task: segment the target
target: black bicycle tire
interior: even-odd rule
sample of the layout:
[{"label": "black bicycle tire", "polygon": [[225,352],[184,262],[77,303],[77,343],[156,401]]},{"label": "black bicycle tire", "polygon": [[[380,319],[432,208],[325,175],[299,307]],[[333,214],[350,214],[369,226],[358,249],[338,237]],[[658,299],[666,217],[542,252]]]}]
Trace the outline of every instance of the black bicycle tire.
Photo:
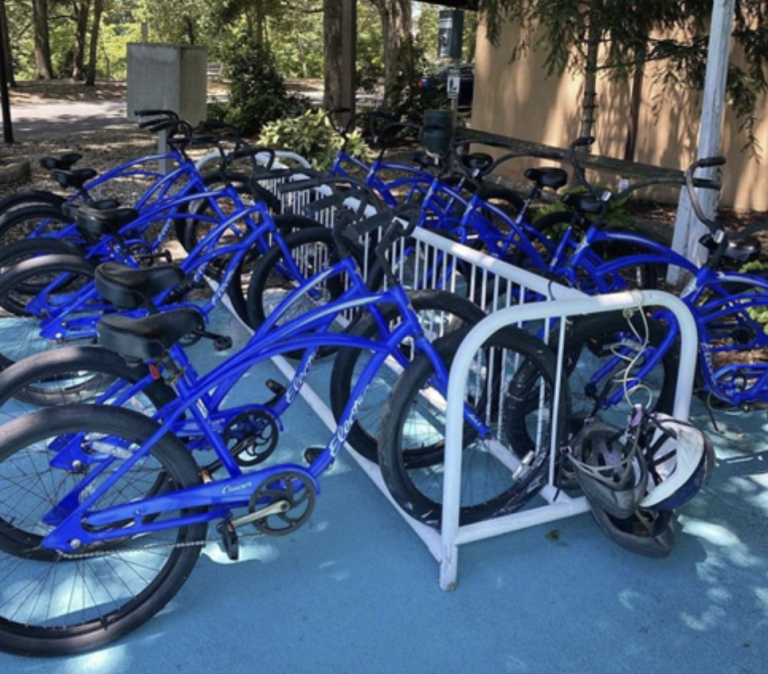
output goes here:
[{"label": "black bicycle tire", "polygon": [[20,240],[26,237],[28,233],[16,234],[12,230],[23,228],[24,223],[31,220],[46,219],[51,219],[60,221],[63,228],[71,224],[67,218],[63,214],[60,206],[47,205],[43,204],[35,204],[27,206],[19,207],[0,216],[0,239],[12,234],[16,240]]},{"label": "black bicycle tire", "polygon": [[[407,473],[407,458],[401,450],[402,431],[412,399],[417,395],[423,382],[428,380],[432,371],[432,364],[426,356],[420,354],[405,371],[396,384],[383,410],[379,443],[379,462],[385,482],[392,497],[408,514],[423,523],[433,527],[439,527],[442,519],[442,504],[429,498],[413,485]],[[514,512],[528,502],[545,483],[548,449],[535,458],[526,472],[525,479],[511,488],[482,503],[461,506],[459,516],[461,524],[468,524]],[[516,328],[505,328],[489,338],[485,345],[508,349],[517,353],[523,352],[553,386],[556,368],[555,356],[544,343]],[[435,343],[443,360],[449,365],[466,335],[465,331],[458,331]],[[568,423],[567,386],[562,386],[560,412],[558,427],[562,433]]]},{"label": "black bicycle tire", "polygon": [[[272,246],[258,261],[255,267],[248,286],[247,303],[247,310],[248,322],[251,328],[256,330],[265,322],[267,315],[264,306],[264,297],[273,271],[283,258],[283,250],[278,246]],[[338,254],[332,233],[329,229],[317,225],[317,227],[302,229],[284,237],[284,241],[287,248],[292,251],[301,246],[314,243],[320,243],[329,247],[330,260],[333,261]],[[342,280],[338,275],[329,280],[328,288],[333,298],[341,295],[343,291],[343,285]],[[302,356],[303,350],[295,350],[282,354],[292,358],[298,358]],[[332,347],[320,349],[319,355],[323,356],[335,351]]]},{"label": "black bicycle tire", "polygon": [[[95,270],[92,263],[79,256],[71,255],[49,255],[41,257],[30,259],[16,265],[6,273],[0,276],[0,305],[4,306],[10,302],[8,296],[16,286],[24,286],[24,282],[42,273],[65,273],[70,272],[81,275],[85,278],[94,278]],[[0,371],[16,361],[0,353]],[[12,304],[17,305],[15,313],[18,317],[28,315],[17,301]]]},{"label": "black bicycle tire", "polygon": [[[80,249],[73,244],[60,239],[54,239],[45,237],[30,239],[24,239],[0,248],[0,276],[11,270],[13,266],[29,259],[45,255],[60,254],[82,256]],[[17,307],[4,303],[0,298],[0,307],[11,313],[16,313]],[[34,296],[40,289],[29,285],[28,293]]]},{"label": "black bicycle tire", "polygon": [[[604,342],[596,343],[596,340],[624,333],[631,332],[628,323],[630,319],[635,331],[642,337],[646,337],[646,324],[648,331],[647,338],[650,345],[655,347],[660,344],[667,331],[665,326],[647,316],[645,322],[636,312],[629,320],[619,311],[590,315],[577,320],[567,332],[564,350],[564,367],[569,379],[578,365],[581,354],[585,348],[594,354],[597,348],[604,348]],[[671,414],[674,406],[679,368],[679,351],[677,346],[666,351],[660,362],[662,369],[664,381],[658,396],[650,410]],[[573,400],[580,394],[571,382],[569,386]],[[552,341],[555,349],[558,340],[558,336],[553,336]]]},{"label": "black bicycle tire", "polygon": [[27,190],[23,192],[16,192],[6,196],[0,200],[0,224],[2,221],[2,217],[14,210],[22,207],[39,204],[48,205],[58,207],[65,203],[66,199],[59,195],[52,192],[41,190]]},{"label": "black bicycle tire", "polygon": [[[247,324],[249,321],[247,307],[247,288],[243,291],[245,285],[246,264],[255,265],[260,257],[262,251],[255,245],[242,260],[234,271],[227,288],[227,293],[233,308],[241,320]],[[311,227],[317,227],[321,224],[307,217],[290,214],[274,216],[275,225],[282,236]]]},{"label": "black bicycle tire", "polygon": [[[487,316],[477,305],[465,298],[443,291],[415,291],[409,293],[412,306],[417,313],[422,310],[435,310],[449,312],[461,318],[466,325],[473,325]],[[341,418],[353,390],[354,385],[352,381],[357,363],[363,353],[361,349],[341,348],[336,355],[330,379],[330,398],[331,408],[337,423]],[[363,410],[359,411],[358,418],[350,430],[347,441],[357,452],[367,459],[374,462],[378,462],[378,446],[377,437],[363,427]],[[372,316],[366,315],[357,323],[351,333],[362,338],[374,338],[378,333],[378,327]],[[390,320],[398,315],[396,306],[380,307],[385,320]]]},{"label": "black bicycle tire", "polygon": [[[124,380],[134,384],[148,376],[149,370],[143,363],[129,364],[119,355],[100,346],[94,345],[65,347],[51,351],[39,353],[19,361],[0,372],[0,409],[11,399],[18,400],[44,406],[78,403],[83,404],[82,397],[90,393],[81,387],[71,391],[72,399],[68,398],[64,401],[56,401],[54,395],[43,393],[31,392],[29,388],[30,384],[41,381],[45,378],[52,379],[76,370],[93,372],[106,375],[109,380]],[[158,409],[168,404],[176,399],[176,393],[162,380],[154,380],[142,391]]]},{"label": "black bicycle tire", "polygon": [[484,201],[488,201],[495,199],[503,201],[514,208],[516,215],[520,213],[523,208],[525,203],[525,199],[512,189],[499,185],[494,185],[481,183],[477,191],[477,196]]},{"label": "black bicycle tire", "polygon": [[[176,540],[181,545],[173,548],[169,558],[146,588],[109,615],[68,627],[47,627],[18,624],[4,617],[0,621],[0,648],[16,653],[47,656],[66,655],[88,651],[119,639],[140,626],[161,610],[178,591],[189,576],[199,556],[199,545],[183,545],[192,541],[205,540],[207,527],[205,523],[179,527]],[[7,424],[0,431],[0,470],[4,461],[36,440],[88,430],[122,437],[133,442],[143,443],[155,433],[159,425],[147,417],[128,410],[85,405],[69,405],[44,410]],[[155,445],[152,452],[172,479],[174,488],[186,489],[200,483],[198,468],[190,454],[175,436],[166,433]],[[5,547],[16,548],[6,551],[18,558],[23,556],[24,546],[29,547],[38,537],[28,533],[26,542],[18,540],[13,544],[0,538]],[[69,560],[66,564],[77,564],[81,561]]]}]

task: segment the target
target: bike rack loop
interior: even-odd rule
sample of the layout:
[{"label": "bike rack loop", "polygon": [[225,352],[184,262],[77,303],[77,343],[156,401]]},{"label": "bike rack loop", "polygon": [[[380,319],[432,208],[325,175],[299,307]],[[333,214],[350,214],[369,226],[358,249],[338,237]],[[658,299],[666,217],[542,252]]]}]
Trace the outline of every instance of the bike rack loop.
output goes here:
[{"label": "bike rack loop", "polygon": [[[543,493],[550,503],[542,507],[471,525],[459,526],[463,412],[466,384],[472,362],[477,352],[487,338],[506,326],[526,321],[558,318],[649,306],[665,307],[675,315],[681,331],[681,355],[673,416],[682,420],[688,420],[696,363],[698,339],[695,321],[688,307],[677,297],[661,291],[631,291],[600,296],[527,304],[498,310],[480,322],[471,330],[458,349],[450,371],[446,417],[446,436],[440,566],[440,587],[445,590],[455,589],[458,573],[458,546],[520,529],[586,512],[589,508],[586,498],[571,499],[561,493]],[[558,358],[558,370],[556,379],[555,400],[559,400],[562,360],[562,352]],[[561,351],[564,340],[560,339]]]}]

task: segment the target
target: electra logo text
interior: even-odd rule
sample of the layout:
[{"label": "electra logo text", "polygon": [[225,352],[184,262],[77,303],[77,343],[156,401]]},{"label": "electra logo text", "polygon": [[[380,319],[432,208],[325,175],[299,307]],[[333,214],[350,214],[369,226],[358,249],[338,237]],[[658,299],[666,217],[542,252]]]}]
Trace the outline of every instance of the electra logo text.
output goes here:
[{"label": "electra logo text", "polygon": [[221,494],[224,495],[249,489],[252,487],[252,482],[249,482],[238,485],[229,485],[222,488]]},{"label": "electra logo text", "polygon": [[341,449],[346,439],[349,434],[357,416],[361,405],[363,401],[363,396],[360,396],[355,403],[347,419],[338,427],[336,432],[330,443],[329,448],[332,456],[336,456]]},{"label": "electra logo text", "polygon": [[231,268],[225,275],[221,282],[219,286],[216,290],[213,297],[213,303],[216,304],[220,301],[227,289],[233,273]]},{"label": "electra logo text", "polygon": [[286,403],[291,404],[296,397],[303,386],[308,376],[313,363],[318,353],[314,353],[308,360],[304,368],[297,374],[286,393]]}]

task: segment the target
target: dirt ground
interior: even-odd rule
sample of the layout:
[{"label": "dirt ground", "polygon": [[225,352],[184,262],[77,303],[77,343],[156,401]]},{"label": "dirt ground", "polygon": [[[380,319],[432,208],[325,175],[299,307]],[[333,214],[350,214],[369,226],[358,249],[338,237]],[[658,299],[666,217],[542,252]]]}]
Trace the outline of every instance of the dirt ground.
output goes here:
[{"label": "dirt ground", "polygon": [[94,87],[85,86],[82,82],[68,80],[44,81],[34,81],[20,82],[17,87],[10,88],[11,104],[38,103],[52,100],[65,101],[81,101],[123,100],[126,95],[126,81],[98,81]]}]

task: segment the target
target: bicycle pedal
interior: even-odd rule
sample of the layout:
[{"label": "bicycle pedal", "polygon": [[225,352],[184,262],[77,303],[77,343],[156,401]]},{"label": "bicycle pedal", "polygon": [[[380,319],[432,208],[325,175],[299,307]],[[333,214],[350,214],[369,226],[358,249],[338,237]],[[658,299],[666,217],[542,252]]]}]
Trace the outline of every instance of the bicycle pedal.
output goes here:
[{"label": "bicycle pedal", "polygon": [[[313,464],[325,450],[325,446],[311,446],[304,450],[303,455],[305,462],[309,465]],[[329,466],[328,469],[332,468],[336,460],[333,460]]]},{"label": "bicycle pedal", "polygon": [[282,384],[273,379],[269,379],[264,383],[270,391],[278,396],[282,395],[286,392],[286,387]]},{"label": "bicycle pedal", "polygon": [[265,382],[267,387],[274,395],[267,401],[263,403],[264,407],[271,408],[275,406],[286,391],[286,387],[274,380],[270,379]]},{"label": "bicycle pedal", "polygon": [[231,521],[225,520],[216,527],[221,536],[222,544],[226,553],[228,558],[232,561],[238,561],[239,557],[239,539],[236,531]]}]

